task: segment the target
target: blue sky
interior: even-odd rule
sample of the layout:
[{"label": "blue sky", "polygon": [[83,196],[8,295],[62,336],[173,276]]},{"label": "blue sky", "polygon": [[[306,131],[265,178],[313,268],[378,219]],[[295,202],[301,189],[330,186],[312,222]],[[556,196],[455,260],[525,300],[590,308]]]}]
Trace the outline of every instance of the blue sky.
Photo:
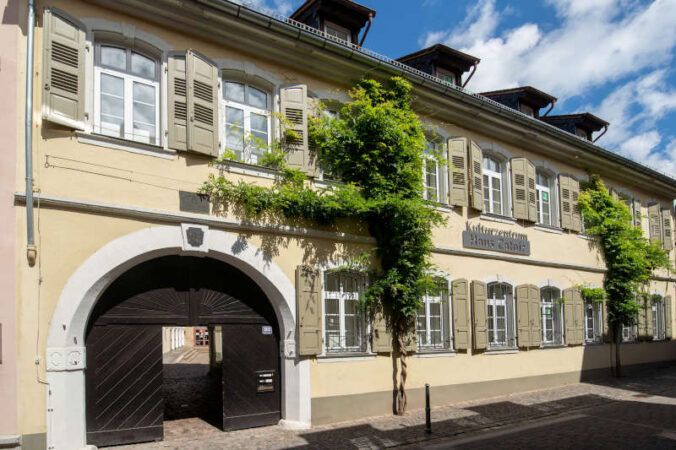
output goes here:
[{"label": "blue sky", "polygon": [[[364,46],[394,58],[436,43],[443,43],[481,58],[477,72],[466,88],[476,92],[526,85],[531,85],[559,98],[552,115],[588,111],[611,123],[608,133],[598,141],[599,145],[676,177],[676,67],[674,60],[676,49],[676,0],[360,0],[363,4],[376,10],[377,14]],[[258,0],[254,1],[287,16],[305,0]]]}]

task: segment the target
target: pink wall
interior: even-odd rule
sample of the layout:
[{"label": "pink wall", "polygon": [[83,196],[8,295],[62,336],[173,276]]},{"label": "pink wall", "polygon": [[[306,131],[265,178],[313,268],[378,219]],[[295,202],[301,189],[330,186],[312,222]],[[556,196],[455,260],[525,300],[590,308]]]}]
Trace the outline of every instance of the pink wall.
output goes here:
[{"label": "pink wall", "polygon": [[16,232],[15,209],[13,205],[13,193],[16,188],[16,158],[23,139],[16,135],[23,129],[17,127],[17,114],[23,115],[21,107],[17,101],[17,89],[24,85],[23,74],[24,61],[18,61],[18,45],[25,45],[25,38],[19,25],[19,0],[0,0],[0,87],[0,164],[0,322],[2,326],[2,361],[0,368],[0,435],[17,434],[17,407],[16,328]]}]

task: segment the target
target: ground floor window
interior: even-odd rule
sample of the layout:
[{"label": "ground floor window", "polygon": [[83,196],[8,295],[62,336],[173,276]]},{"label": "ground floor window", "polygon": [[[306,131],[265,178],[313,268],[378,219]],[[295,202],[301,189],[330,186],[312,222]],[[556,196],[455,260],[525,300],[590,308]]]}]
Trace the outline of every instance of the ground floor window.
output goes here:
[{"label": "ground floor window", "polygon": [[542,341],[544,345],[563,345],[563,310],[561,302],[561,291],[553,287],[546,287],[541,289],[541,309],[542,331],[543,334]]},{"label": "ground floor window", "polygon": [[515,324],[513,288],[509,283],[489,283],[487,287],[487,307],[489,347],[515,347]]},{"label": "ground floor window", "polygon": [[632,325],[626,325],[622,324],[622,342],[635,342],[638,338],[638,327],[636,324]]},{"label": "ground floor window", "polygon": [[603,329],[602,306],[600,302],[587,302],[585,305],[585,341],[589,343],[602,342]]},{"label": "ground floor window", "polygon": [[665,327],[666,323],[665,316],[665,306],[663,298],[660,296],[653,296],[653,299],[650,313],[653,314],[651,318],[653,326],[653,339],[657,340],[666,339],[666,332]]},{"label": "ground floor window", "polygon": [[422,303],[417,313],[416,320],[416,329],[418,340],[418,348],[422,351],[426,350],[445,349],[450,348],[450,329],[448,321],[449,313],[448,282],[443,279],[439,279],[436,286],[430,290],[423,296]]},{"label": "ground floor window", "polygon": [[365,277],[358,273],[343,271],[325,272],[324,281],[324,330],[325,335],[324,344],[327,353],[344,352],[361,352],[366,350],[365,346],[366,340],[363,335],[365,328],[365,316],[359,305],[359,298],[365,287]]}]

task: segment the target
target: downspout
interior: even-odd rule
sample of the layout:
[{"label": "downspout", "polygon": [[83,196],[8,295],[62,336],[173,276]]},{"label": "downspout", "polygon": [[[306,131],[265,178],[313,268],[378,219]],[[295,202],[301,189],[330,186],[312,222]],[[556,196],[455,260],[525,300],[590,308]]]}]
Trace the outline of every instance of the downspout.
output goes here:
[{"label": "downspout", "polygon": [[549,108],[542,117],[546,117],[552,110],[554,107],[557,100],[555,98],[551,103]]},{"label": "downspout", "polygon": [[604,128],[603,132],[592,141],[592,143],[596,143],[607,131],[609,127],[609,125],[605,125]]},{"label": "downspout", "polygon": [[474,64],[472,71],[469,75],[468,77],[462,85],[461,87],[464,88],[466,88],[465,87],[471,79],[475,73],[479,62],[475,61]]},{"label": "downspout", "polygon": [[25,137],[26,205],[27,245],[27,259],[30,266],[34,266],[37,256],[37,250],[34,240],[33,188],[32,165],[32,141],[33,89],[33,64],[34,42],[35,9],[34,0],[28,0],[27,35],[26,78],[25,119]]},{"label": "downspout", "polygon": [[360,41],[359,46],[360,47],[362,47],[366,37],[369,31],[372,24],[373,14],[371,13],[369,13],[368,18],[368,23],[363,35]]}]

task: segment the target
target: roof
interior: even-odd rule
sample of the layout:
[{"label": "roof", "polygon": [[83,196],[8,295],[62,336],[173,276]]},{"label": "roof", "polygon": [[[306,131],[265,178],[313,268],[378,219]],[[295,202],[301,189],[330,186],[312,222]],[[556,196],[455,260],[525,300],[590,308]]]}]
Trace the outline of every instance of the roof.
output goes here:
[{"label": "roof", "polygon": [[579,113],[563,115],[557,115],[540,117],[539,119],[552,124],[558,124],[564,122],[572,122],[576,125],[590,132],[598,131],[610,125],[609,123],[590,113],[587,112],[583,113]]},{"label": "roof", "polygon": [[524,101],[537,107],[542,108],[552,103],[557,101],[557,98],[530,86],[524,86],[522,87],[512,88],[481,93],[480,95],[493,99],[508,96],[516,96]]},{"label": "roof", "polygon": [[[352,1],[348,0],[329,0],[329,1],[340,5],[352,10],[356,13],[368,17],[369,13],[374,18],[376,14],[376,11],[372,9]],[[323,1],[324,0],[308,0],[303,4],[294,12],[292,14],[290,18],[294,20],[298,20],[303,14],[313,6]]]},{"label": "roof", "polygon": [[457,68],[463,71],[467,71],[472,68],[475,64],[479,63],[480,59],[471,55],[462,52],[442,44],[436,44],[431,46],[401,57],[396,60],[406,63],[412,61],[417,60],[429,55],[436,56],[436,63],[440,66],[448,66]]}]

